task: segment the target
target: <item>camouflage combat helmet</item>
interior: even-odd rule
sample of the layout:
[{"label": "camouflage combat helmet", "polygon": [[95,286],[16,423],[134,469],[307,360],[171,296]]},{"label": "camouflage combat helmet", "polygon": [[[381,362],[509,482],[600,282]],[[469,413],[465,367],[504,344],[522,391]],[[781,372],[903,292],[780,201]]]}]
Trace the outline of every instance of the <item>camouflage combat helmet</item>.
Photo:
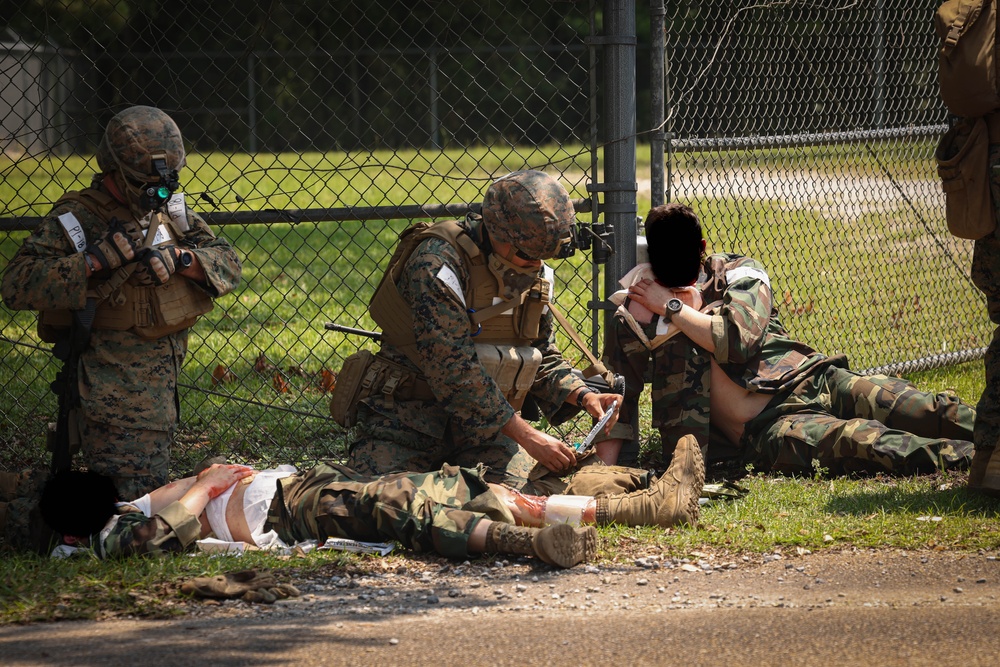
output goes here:
[{"label": "camouflage combat helmet", "polygon": [[118,113],[109,122],[97,150],[97,165],[103,174],[114,173],[116,183],[128,200],[129,205],[138,216],[144,215],[146,211],[138,204],[143,184],[157,182],[161,176],[154,164],[154,159],[163,159],[167,172],[177,172],[187,163],[181,132],[175,122],[163,110],[146,106],[132,106]]},{"label": "camouflage combat helmet", "polygon": [[510,173],[494,181],[488,188],[483,201],[482,217],[491,239],[503,243],[510,243],[521,255],[531,259],[545,259],[557,256],[561,247],[571,241],[570,227],[574,220],[574,207],[567,192],[557,180],[541,171],[527,170]]}]

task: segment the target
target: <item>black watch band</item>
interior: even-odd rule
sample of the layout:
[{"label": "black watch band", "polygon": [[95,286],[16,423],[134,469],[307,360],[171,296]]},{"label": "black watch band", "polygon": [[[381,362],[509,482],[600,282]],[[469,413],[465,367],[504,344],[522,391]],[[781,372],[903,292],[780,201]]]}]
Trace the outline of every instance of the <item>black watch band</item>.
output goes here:
[{"label": "black watch band", "polygon": [[577,407],[583,408],[583,399],[587,394],[598,393],[588,387],[582,388],[577,395],[575,400]]},{"label": "black watch band", "polygon": [[673,316],[680,312],[683,307],[683,302],[679,299],[675,297],[668,300],[665,305],[664,314],[668,322],[672,320]]}]

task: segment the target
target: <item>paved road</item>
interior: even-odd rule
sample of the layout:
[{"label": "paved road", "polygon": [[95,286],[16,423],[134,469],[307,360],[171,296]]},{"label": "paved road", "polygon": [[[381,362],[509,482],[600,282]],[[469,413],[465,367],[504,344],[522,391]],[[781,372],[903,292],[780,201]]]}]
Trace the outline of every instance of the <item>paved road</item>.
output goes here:
[{"label": "paved road", "polygon": [[[935,552],[860,552],[808,556],[747,565],[711,573],[629,567],[558,573],[502,573],[481,586],[467,581],[461,595],[430,605],[413,595],[402,613],[389,613],[371,604],[353,609],[353,600],[370,597],[364,585],[342,591],[344,603],[309,595],[282,605],[245,611],[245,604],[201,609],[206,613],[169,621],[72,622],[0,628],[0,663],[7,665],[261,665],[602,665],[824,665],[963,665],[1000,665],[1000,563],[996,554],[954,554]],[[450,580],[436,583],[440,589],[461,585]],[[381,579],[380,587],[392,586],[392,579]]]}]

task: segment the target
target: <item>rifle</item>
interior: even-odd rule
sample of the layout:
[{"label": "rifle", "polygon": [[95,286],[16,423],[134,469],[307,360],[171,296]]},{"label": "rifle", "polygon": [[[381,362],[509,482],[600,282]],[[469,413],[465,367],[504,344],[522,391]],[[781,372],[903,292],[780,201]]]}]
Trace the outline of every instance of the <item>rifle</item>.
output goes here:
[{"label": "rifle", "polygon": [[55,344],[52,351],[54,356],[64,363],[49,388],[58,396],[58,414],[55,431],[50,431],[47,445],[52,455],[51,470],[52,474],[69,469],[72,457],[80,447],[78,416],[80,404],[78,369],[81,354],[89,347],[91,331],[96,311],[96,298],[88,298],[84,309],[72,311],[71,325],[68,333]]},{"label": "rifle", "polygon": [[382,333],[357,328],[353,328],[340,325],[333,322],[327,322],[323,327],[327,330],[337,331],[350,334],[368,337],[376,341],[381,341]]}]

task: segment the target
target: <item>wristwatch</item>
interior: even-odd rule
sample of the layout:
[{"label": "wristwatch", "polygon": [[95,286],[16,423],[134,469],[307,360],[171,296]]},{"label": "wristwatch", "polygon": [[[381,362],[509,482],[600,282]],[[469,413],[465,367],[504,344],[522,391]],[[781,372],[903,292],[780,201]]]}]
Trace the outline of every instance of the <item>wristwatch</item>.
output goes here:
[{"label": "wristwatch", "polygon": [[92,275],[98,272],[94,257],[90,253],[84,252],[84,256],[85,262]]},{"label": "wristwatch", "polygon": [[671,298],[666,302],[664,315],[668,321],[672,320],[673,316],[680,312],[683,306],[683,302],[677,298]]},{"label": "wristwatch", "polygon": [[180,266],[185,269],[191,267],[193,260],[193,256],[191,252],[184,250],[180,250],[179,262]]},{"label": "wristwatch", "polygon": [[583,387],[578,393],[576,397],[576,405],[581,408],[585,406],[583,406],[583,398],[587,395],[596,392],[588,387]]}]

